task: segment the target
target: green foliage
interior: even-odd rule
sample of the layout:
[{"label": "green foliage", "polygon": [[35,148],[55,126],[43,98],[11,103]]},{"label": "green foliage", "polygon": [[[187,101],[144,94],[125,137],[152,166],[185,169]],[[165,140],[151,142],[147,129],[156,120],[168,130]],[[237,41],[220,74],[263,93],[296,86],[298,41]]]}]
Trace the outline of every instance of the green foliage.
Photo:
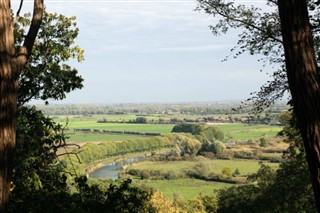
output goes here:
[{"label": "green foliage", "polygon": [[262,165],[258,172],[248,178],[258,184],[252,185],[242,186],[237,188],[233,187],[219,192],[219,212],[260,212],[263,208],[263,212],[316,212],[315,205],[310,176],[305,158],[305,154],[302,143],[301,137],[295,127],[296,123],[294,117],[286,113],[285,115],[286,121],[286,125],[281,133],[284,136],[291,142],[287,153],[283,156],[286,160],[284,163],[280,164],[280,168],[275,171],[268,166]]},{"label": "green foliage", "polygon": [[219,129],[215,127],[211,126],[206,126],[208,127],[205,127],[203,131],[202,131],[200,135],[207,140],[211,141],[212,142],[216,140],[222,141],[224,139],[224,135],[223,131],[222,131]]},{"label": "green foliage", "polygon": [[150,151],[168,147],[172,147],[172,142],[166,137],[147,137],[145,138],[139,138],[125,141],[117,142],[111,141],[103,142],[98,144],[88,143],[81,147],[80,150],[78,149],[75,150],[78,154],[79,159],[73,156],[66,158],[61,161],[67,168],[65,169],[71,173],[75,169],[77,173],[82,174],[85,172],[84,169],[86,165],[114,156],[124,155],[126,154],[138,152]]},{"label": "green foliage", "polygon": [[218,195],[219,203],[219,207],[218,212],[230,212],[249,213],[253,213],[260,212],[264,209],[258,207],[254,202],[257,198],[258,192],[259,194],[259,190],[256,186],[252,185],[243,185],[245,186],[231,187],[220,190]]},{"label": "green foliage", "polygon": [[222,143],[218,141],[212,142],[206,141],[202,144],[201,148],[198,153],[201,154],[205,154],[206,152],[210,152],[214,154],[215,154],[216,157],[220,157],[224,155],[223,154],[225,150],[225,145]]},{"label": "green foliage", "polygon": [[195,198],[189,200],[185,200],[181,195],[177,194],[175,194],[173,201],[173,205],[179,209],[183,212],[192,213],[196,212],[199,213],[203,213],[207,212],[209,213],[213,213],[217,212],[218,206],[218,201],[215,196],[211,196],[205,195],[206,196],[201,195]]},{"label": "green foliage", "polygon": [[101,189],[97,184],[89,184],[86,177],[82,176],[76,178],[75,184],[77,191],[73,193],[70,193],[66,190],[43,191],[32,191],[25,197],[15,202],[11,202],[10,205],[9,212],[71,212],[88,213],[105,212],[109,213],[120,212],[153,212],[153,208],[150,204],[149,201],[153,192],[149,190],[137,187],[132,185],[130,180],[125,181],[117,184],[112,184],[106,189]]},{"label": "green foliage", "polygon": [[227,177],[231,177],[232,173],[231,168],[227,167],[225,167],[222,169],[222,173],[221,173],[223,176],[229,178]]},{"label": "green foliage", "polygon": [[20,107],[18,112],[19,114],[17,122],[17,134],[13,175],[13,190],[10,195],[10,202],[9,211],[16,212],[24,212],[37,211],[45,206],[48,208],[48,212],[53,211],[53,204],[61,198],[61,206],[63,203],[63,198],[66,194],[68,190],[66,182],[66,176],[61,173],[61,169],[57,163],[57,149],[65,146],[65,137],[62,126],[54,123],[51,119],[44,116],[41,111],[36,110],[34,107]]},{"label": "green foliage", "polygon": [[143,190],[137,187],[132,187],[130,184],[132,180],[128,180],[123,182],[120,186],[110,185],[109,189],[106,194],[106,201],[105,206],[107,207],[104,212],[111,212],[109,213],[120,212],[124,213],[128,212],[152,212],[153,209],[148,202],[151,199],[152,191]]},{"label": "green foliage", "polygon": [[200,141],[196,139],[191,136],[180,134],[173,134],[170,138],[173,143],[177,145],[176,146],[177,154],[181,156],[195,156],[198,152],[201,147],[201,145]]},{"label": "green foliage", "polygon": [[172,132],[178,133],[176,132],[191,133],[193,135],[199,135],[201,132],[203,130],[201,125],[196,124],[192,124],[182,123],[183,124],[179,124],[173,127]]},{"label": "green foliage", "polygon": [[20,107],[18,113],[16,146],[14,162],[13,179],[14,189],[11,195],[13,202],[23,198],[28,198],[30,192],[39,191],[65,190],[65,176],[61,176],[57,162],[57,149],[65,146],[65,137],[62,126],[55,124],[51,119],[44,116],[41,111],[37,111],[34,107],[29,108],[27,107]]},{"label": "green foliage", "polygon": [[[75,45],[75,40],[80,30],[76,26],[75,17],[68,17],[61,15],[49,13],[45,12],[42,20],[42,24],[38,33],[37,40],[33,48],[29,63],[26,68],[22,70],[19,80],[19,89],[18,102],[20,106],[28,102],[32,99],[40,99],[46,101],[50,98],[58,100],[66,98],[66,93],[83,87],[83,80],[81,76],[79,76],[77,70],[65,63],[75,58],[78,62],[84,60],[83,55],[84,51],[79,46]],[[30,21],[31,15],[27,14],[22,17],[19,17],[15,29],[15,41],[18,46],[23,40],[26,33],[25,28]]]},{"label": "green foliage", "polygon": [[134,123],[138,123],[143,124],[147,123],[147,118],[145,117],[137,117],[134,122]]},{"label": "green foliage", "polygon": [[201,147],[199,148],[192,140],[185,137],[180,136],[180,138],[176,136],[177,138],[174,140],[178,141],[179,149],[179,151],[183,157],[184,153],[189,146],[189,150],[186,151],[188,152],[186,153],[190,155],[195,155],[194,153],[187,153],[196,151],[194,148],[196,148],[199,154],[209,152],[220,155],[223,153],[224,149],[224,145],[223,145],[216,140],[223,140],[224,136],[224,133],[220,130],[212,126],[205,126],[194,124],[179,124],[175,126],[174,127],[172,131],[173,132],[179,132],[190,133],[195,136],[196,139],[200,142],[201,142]]},{"label": "green foliage", "polygon": [[268,145],[267,139],[263,137],[264,138],[260,138],[259,141],[260,141],[259,146],[262,147],[267,147]]},{"label": "green foliage", "polygon": [[238,168],[235,168],[237,169],[233,172],[232,176],[239,176],[241,174]]},{"label": "green foliage", "polygon": [[299,160],[305,159],[305,153],[302,138],[297,127],[297,122],[295,116],[293,116],[293,112],[291,111],[283,111],[279,116],[280,119],[283,124],[285,124],[284,128],[277,135],[286,137],[286,142],[290,144],[289,145],[288,151],[285,155],[284,157],[290,159],[301,159]]},{"label": "green foliage", "polygon": [[213,213],[217,212],[218,208],[218,200],[216,196],[202,195],[200,193],[199,199],[201,199],[204,207],[205,207],[205,212],[209,213]]},{"label": "green foliage", "polygon": [[196,164],[193,168],[193,169],[196,175],[201,177],[208,178],[208,177],[210,174],[211,172],[212,174],[212,168],[211,170],[210,165],[203,163],[200,163]]}]

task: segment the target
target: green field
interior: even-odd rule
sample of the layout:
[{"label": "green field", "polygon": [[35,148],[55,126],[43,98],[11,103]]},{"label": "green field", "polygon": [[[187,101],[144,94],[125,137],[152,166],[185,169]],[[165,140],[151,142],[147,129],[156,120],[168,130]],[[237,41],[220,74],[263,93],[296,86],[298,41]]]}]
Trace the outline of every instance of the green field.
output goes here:
[{"label": "green field", "polygon": [[168,200],[169,199],[173,199],[174,195],[179,195],[183,196],[186,200],[192,199],[198,196],[199,196],[200,193],[204,195],[211,195],[215,193],[215,190],[218,190],[227,187],[233,186],[233,184],[210,182],[201,180],[186,178],[188,179],[165,180],[139,180],[135,179],[134,181],[140,185],[146,186],[162,192]]},{"label": "green field", "polygon": [[[174,125],[172,124],[140,124],[118,123],[100,123],[96,122],[101,118],[101,116],[87,117],[89,116],[83,117],[76,116],[68,118],[64,117],[55,118],[55,121],[64,126],[68,121],[67,129],[66,133],[69,138],[68,141],[73,142],[93,141],[122,140],[126,140],[136,138],[142,136],[136,135],[129,135],[97,133],[93,133],[75,132],[74,129],[90,129],[93,131],[94,129],[102,131],[103,130],[126,131],[138,132],[145,133],[159,133],[163,135],[166,135],[170,133]],[[126,115],[127,119],[130,115]]]},{"label": "green field", "polygon": [[[260,167],[259,161],[253,160],[221,160],[217,159],[213,160],[202,158],[200,160],[190,161],[145,161],[134,164],[128,167],[128,170],[132,169],[143,170],[160,170],[164,172],[168,172],[171,171],[179,173],[180,172],[192,168],[198,164],[204,164],[211,170],[209,171],[217,174],[221,173],[222,169],[226,167],[230,168],[232,172],[237,169],[239,170],[241,175],[247,175],[256,172]],[[264,163],[274,168],[278,167],[278,163]]]},{"label": "green field", "polygon": [[[145,161],[133,164],[134,165],[129,166],[128,170],[132,169],[141,170],[159,170],[162,172],[170,172],[177,173],[182,172],[185,170],[189,170],[198,164],[204,164],[211,170],[208,172],[213,172],[217,174],[221,173],[223,168],[227,167],[231,169],[231,171],[238,169],[241,175],[248,175],[253,173],[257,171],[260,167],[259,161],[253,160],[212,160],[201,158],[197,161],[168,161],[162,162]],[[153,180],[147,179],[141,180],[137,178],[133,180],[138,183],[138,184],[153,188],[160,191],[164,193],[165,197],[171,200],[175,194],[183,195],[183,197],[187,199],[191,199],[197,197],[200,193],[209,195],[214,193],[214,191],[225,187],[234,186],[234,184],[223,183],[207,181],[190,178],[186,178],[170,180]],[[275,163],[264,163],[276,169],[279,165]]]},{"label": "green field", "polygon": [[[118,115],[85,115],[87,116],[82,115],[74,116],[76,115],[68,116],[69,115],[61,116],[55,116],[54,119],[58,122],[62,122],[63,124],[66,120],[78,122],[79,121],[96,121],[105,119],[109,122],[126,122],[130,120],[136,119],[137,117],[141,117],[133,114],[122,114]],[[148,115],[146,116],[141,116],[144,117],[146,117],[149,122],[156,121],[160,120],[158,119],[169,120],[169,118],[164,116],[158,115]]]},{"label": "green field", "polygon": [[[109,121],[128,121],[136,118],[138,116],[131,114],[127,114],[123,115],[106,115],[84,116],[69,116],[71,117],[63,116],[55,117],[54,120],[64,126],[68,122],[67,126],[69,130],[65,132],[71,138],[67,141],[75,142],[90,141],[124,140],[140,137],[142,137],[137,135],[120,135],[96,133],[92,133],[74,132],[74,129],[80,129],[84,128],[94,130],[94,129],[98,130],[129,131],[145,133],[159,133],[163,135],[169,134],[174,126],[174,124],[150,124],[120,123],[97,123],[98,120],[106,119]],[[278,126],[260,125],[252,125],[237,123],[229,123],[225,124],[214,125],[225,133],[225,140],[239,140],[258,139],[262,137],[274,137],[283,128]],[[152,120],[156,121],[160,118],[165,120],[169,119],[167,118],[156,115],[147,116],[148,121]]]},{"label": "green field", "polygon": [[251,125],[245,124],[233,123],[231,124],[227,124],[217,125],[216,127],[220,129],[224,132],[226,141],[227,140],[229,139],[240,140],[255,139],[263,137],[275,137],[279,131],[280,132],[283,128],[280,126],[260,125],[262,124],[256,125]]},{"label": "green field", "polygon": [[104,134],[98,133],[100,134],[92,133],[83,133],[77,132],[77,133],[70,131],[72,132],[67,132],[67,136],[70,137],[66,140],[69,142],[84,142],[111,141],[119,141],[128,140],[141,137],[142,136],[126,135],[118,135]]}]

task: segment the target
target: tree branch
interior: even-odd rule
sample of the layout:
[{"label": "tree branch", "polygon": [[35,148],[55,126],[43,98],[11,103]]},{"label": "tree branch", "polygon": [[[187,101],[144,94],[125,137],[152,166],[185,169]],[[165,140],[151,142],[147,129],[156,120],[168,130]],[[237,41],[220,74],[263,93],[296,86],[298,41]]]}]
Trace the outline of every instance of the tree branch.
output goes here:
[{"label": "tree branch", "polygon": [[31,53],[38,31],[39,31],[43,15],[44,9],[44,1],[42,0],[34,0],[34,5],[33,16],[32,18],[30,27],[28,32],[25,38],[24,43],[20,50],[17,58],[18,62],[19,65],[22,66],[26,65]]},{"label": "tree branch", "polygon": [[[269,38],[280,43],[283,43],[282,40],[275,37],[271,34],[267,32],[263,29],[253,24],[246,22],[245,20],[239,19],[233,16],[230,16],[230,14],[225,13],[219,10],[215,7],[212,7],[213,9],[216,13],[224,18],[228,19],[232,21],[240,23],[249,28],[251,28],[260,31],[262,33],[263,33]],[[209,8],[210,6],[211,5],[207,3],[207,7]],[[228,4],[227,6],[229,6]]]},{"label": "tree branch", "polygon": [[23,0],[21,0],[20,3],[19,8],[16,14],[17,18],[18,17],[21,11],[23,4]]}]

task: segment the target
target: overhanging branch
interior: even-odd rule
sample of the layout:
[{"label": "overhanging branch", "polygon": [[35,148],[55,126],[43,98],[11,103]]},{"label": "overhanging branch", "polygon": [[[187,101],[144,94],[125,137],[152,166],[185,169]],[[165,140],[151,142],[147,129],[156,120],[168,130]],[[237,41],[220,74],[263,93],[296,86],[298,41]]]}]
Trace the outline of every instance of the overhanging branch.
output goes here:
[{"label": "overhanging branch", "polygon": [[29,59],[38,31],[39,31],[43,15],[44,9],[44,0],[34,0],[34,5],[33,14],[30,27],[28,32],[25,38],[23,45],[20,50],[17,58],[18,60],[19,65],[23,66],[27,64],[27,60]]}]

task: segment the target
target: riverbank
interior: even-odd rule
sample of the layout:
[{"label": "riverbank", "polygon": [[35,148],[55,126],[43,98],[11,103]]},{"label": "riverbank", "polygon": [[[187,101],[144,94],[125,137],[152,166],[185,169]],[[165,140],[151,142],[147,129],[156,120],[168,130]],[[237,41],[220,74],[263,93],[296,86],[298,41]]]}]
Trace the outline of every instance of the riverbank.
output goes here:
[{"label": "riverbank", "polygon": [[89,173],[91,173],[109,164],[116,163],[124,161],[128,159],[134,158],[145,157],[149,157],[154,153],[156,154],[165,153],[171,150],[169,149],[161,149],[161,150],[149,152],[140,152],[134,153],[118,156],[111,157],[94,162],[85,166],[84,169],[84,174],[88,177],[89,177]]}]

